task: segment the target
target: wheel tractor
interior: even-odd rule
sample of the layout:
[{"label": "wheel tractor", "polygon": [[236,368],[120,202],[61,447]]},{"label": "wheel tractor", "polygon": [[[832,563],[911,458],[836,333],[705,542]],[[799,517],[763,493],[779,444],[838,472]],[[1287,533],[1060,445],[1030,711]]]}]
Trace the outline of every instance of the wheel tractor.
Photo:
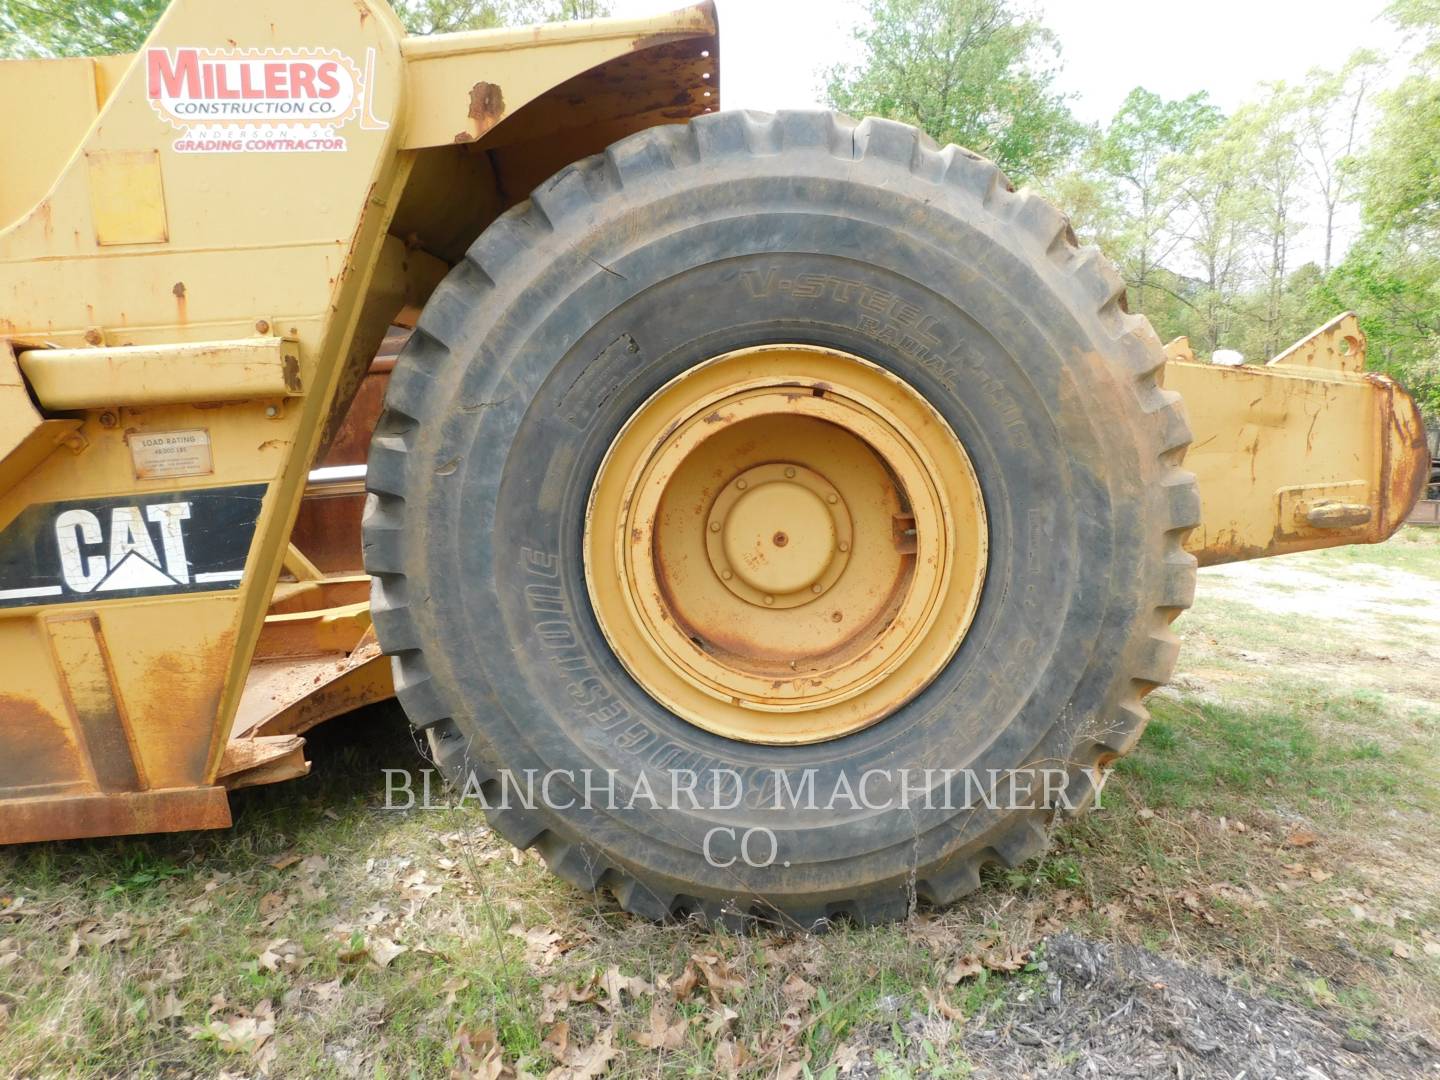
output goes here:
[{"label": "wheel tractor", "polygon": [[395,695],[438,766],[514,845],[537,848],[558,875],[644,916],[879,921],[974,890],[986,863],[1017,866],[1041,852],[1056,815],[1085,806],[1146,726],[1145,696],[1169,677],[1178,653],[1170,622],[1191,603],[1198,565],[1386,539],[1408,515],[1430,468],[1420,415],[1399,386],[1364,369],[1365,336],[1346,314],[1263,366],[1210,366],[1127,311],[1124,281],[1096,249],[1079,246],[1065,216],[977,155],[897,123],[814,112],[721,112],[717,16],[708,4],[660,16],[412,38],[381,0],[311,0],[303,4],[175,0],[136,56],[0,63],[10,133],[0,154],[0,498],[0,843],[227,827],[229,790],[304,775],[304,731]]}]

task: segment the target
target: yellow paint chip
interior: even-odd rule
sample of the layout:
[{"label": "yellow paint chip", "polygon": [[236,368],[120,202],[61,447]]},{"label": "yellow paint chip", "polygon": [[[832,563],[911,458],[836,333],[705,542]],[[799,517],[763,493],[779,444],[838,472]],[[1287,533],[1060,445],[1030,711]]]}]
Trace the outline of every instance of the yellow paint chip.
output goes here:
[{"label": "yellow paint chip", "polygon": [[103,246],[165,243],[169,240],[159,150],[87,152],[94,224],[97,243]]}]

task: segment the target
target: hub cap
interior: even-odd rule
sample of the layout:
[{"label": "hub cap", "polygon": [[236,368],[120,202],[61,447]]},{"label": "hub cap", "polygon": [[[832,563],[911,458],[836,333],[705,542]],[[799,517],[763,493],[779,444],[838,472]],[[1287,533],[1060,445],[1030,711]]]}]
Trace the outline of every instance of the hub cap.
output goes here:
[{"label": "hub cap", "polygon": [[979,485],[966,452],[944,419],[907,383],[855,355],[815,347],[773,346],[736,351],[709,361],[663,387],[637,410],[610,447],[592,488],[584,540],[587,585],[602,631],[624,666],[651,696],[698,727],[730,738],[769,744],[817,742],[860,730],[897,710],[945,668],[974,616],[986,566],[986,521]]}]

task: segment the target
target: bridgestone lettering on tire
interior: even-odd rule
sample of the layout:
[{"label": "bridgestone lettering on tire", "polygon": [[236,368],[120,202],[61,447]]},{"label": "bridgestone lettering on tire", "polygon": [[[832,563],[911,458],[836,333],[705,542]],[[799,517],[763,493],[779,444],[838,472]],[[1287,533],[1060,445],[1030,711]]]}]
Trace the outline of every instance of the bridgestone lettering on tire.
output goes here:
[{"label": "bridgestone lettering on tire", "polygon": [[[982,776],[1048,766],[1066,770],[1063,803],[1084,804],[1100,771],[1133,747],[1147,721],[1142,697],[1169,676],[1178,650],[1167,625],[1193,598],[1194,562],[1180,546],[1199,515],[1196,483],[1179,467],[1190,436],[1177,396],[1157,385],[1163,355],[1148,322],[1125,311],[1123,282],[1094,249],[1081,249],[1059,211],[1010,185],[993,164],[895,123],[814,113],[721,113],[643,132],[561,172],[489,227],[435,293],[396,368],[370,453],[365,545],[376,631],[393,660],[398,696],[444,771],[459,784],[472,774],[493,794],[501,772],[614,776],[619,806],[516,805],[490,812],[491,824],[517,846],[536,846],[556,873],[582,889],[610,889],[625,908],[652,919],[699,913],[713,919],[777,912],[806,926],[837,917],[869,922],[902,916],[916,903],[945,904],[977,887],[984,864],[1017,865],[1042,852],[1055,807],[961,806],[954,795],[929,810],[874,776],[950,769]],[[629,417],[667,381],[738,348],[778,344],[814,346],[854,355],[901,378],[941,414],[969,455],[983,495],[990,553],[978,609],[952,658],[922,690],[878,723],[828,741],[778,746],[726,738],[670,713],[620,664],[590,606],[583,548],[587,500],[604,455]],[[734,810],[669,806],[669,772],[732,769],[746,778],[745,801]],[[773,805],[776,770],[797,786],[808,775],[820,802],[869,773],[868,808],[841,801],[821,810]],[[662,806],[625,806],[642,773]],[[760,867],[732,858],[749,832],[752,860]]]}]

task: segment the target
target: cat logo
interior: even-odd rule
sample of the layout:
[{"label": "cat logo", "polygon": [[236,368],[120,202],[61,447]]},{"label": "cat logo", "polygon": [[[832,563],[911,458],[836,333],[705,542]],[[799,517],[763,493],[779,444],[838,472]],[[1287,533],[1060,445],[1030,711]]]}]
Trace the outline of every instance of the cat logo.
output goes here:
[{"label": "cat logo", "polygon": [[[86,509],[71,509],[59,515],[55,526],[61,567],[65,585],[75,592],[103,592],[169,588],[190,583],[191,577],[182,524],[192,516],[190,502],[177,502],[148,506],[142,514],[140,506],[117,506],[110,513],[108,555],[86,553],[104,541],[100,517]],[[158,525],[163,564],[150,530],[148,523]],[[208,580],[240,579],[241,573],[206,574]]]},{"label": "cat logo", "polygon": [[239,588],[265,489],[263,484],[186,493],[167,493],[148,499],[126,498],[30,507],[0,534],[0,608],[182,592],[210,591]]}]

